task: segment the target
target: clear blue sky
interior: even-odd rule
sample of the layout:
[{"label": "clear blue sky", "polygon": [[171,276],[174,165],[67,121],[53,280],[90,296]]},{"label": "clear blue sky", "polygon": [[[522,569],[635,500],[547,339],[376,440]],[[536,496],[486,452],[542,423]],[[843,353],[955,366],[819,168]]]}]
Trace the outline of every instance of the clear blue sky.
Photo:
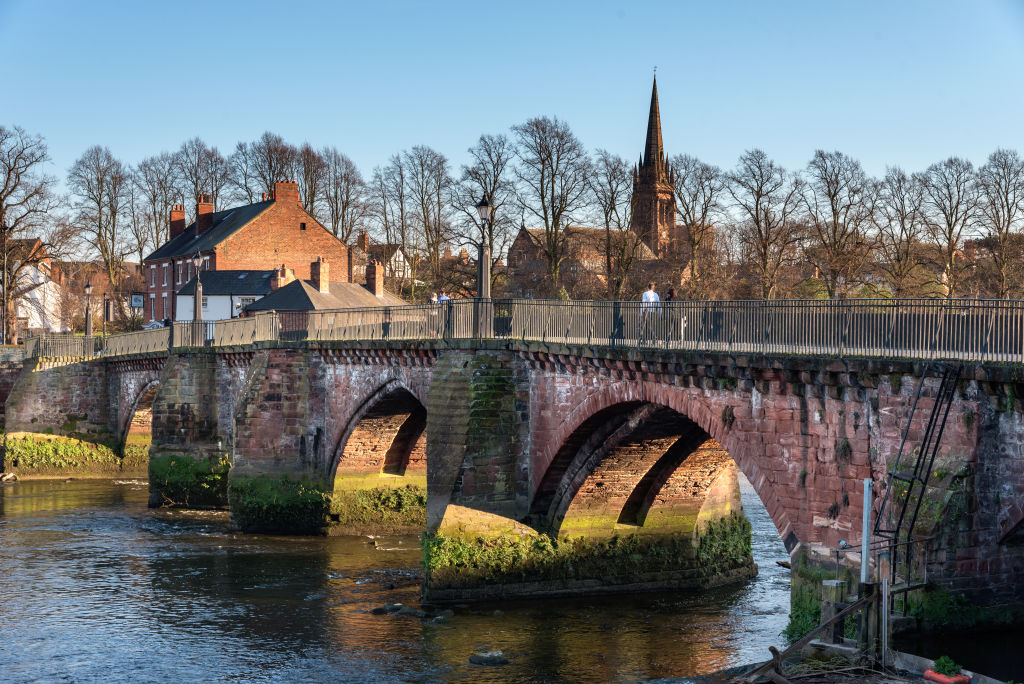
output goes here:
[{"label": "clear blue sky", "polygon": [[745,148],[760,147],[788,167],[802,167],[816,148],[839,149],[860,159],[871,174],[895,163],[914,170],[955,153],[979,162],[998,145],[1023,149],[1024,3],[999,0],[908,2],[514,2],[136,2],[0,0],[0,124],[17,124],[46,137],[58,176],[90,145],[103,144],[129,163],[198,135],[228,154],[235,143],[272,129],[294,143],[333,144],[353,158],[366,176],[395,152],[419,143],[435,147],[458,165],[481,132],[501,132],[533,115],[555,115],[569,122],[586,145],[636,158],[642,150],[652,68],[657,65],[665,144],[669,154],[685,152],[728,167]]}]

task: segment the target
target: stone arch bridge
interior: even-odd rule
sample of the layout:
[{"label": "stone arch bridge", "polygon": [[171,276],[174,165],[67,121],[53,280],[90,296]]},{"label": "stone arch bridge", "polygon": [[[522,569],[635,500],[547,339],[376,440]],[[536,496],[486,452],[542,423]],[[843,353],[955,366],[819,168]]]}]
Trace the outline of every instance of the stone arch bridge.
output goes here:
[{"label": "stone arch bridge", "polygon": [[[702,521],[716,521],[739,507],[735,484],[738,470],[752,482],[790,552],[827,556],[840,539],[858,544],[862,478],[871,478],[880,494],[890,458],[897,450],[921,363],[911,361],[647,349],[506,340],[434,340],[410,341],[269,341],[246,345],[205,346],[83,359],[29,358],[20,372],[6,404],[7,433],[62,434],[122,445],[139,402],[152,401],[152,458],[170,457],[204,463],[226,458],[233,488],[267,481],[323,494],[414,485],[427,487],[427,532],[465,537],[540,532],[597,539],[626,534],[695,533]],[[1024,373],[1020,366],[976,363],[967,366],[947,423],[936,480],[946,501],[963,500],[949,542],[931,558],[931,574],[946,588],[1021,600],[1024,551],[1024,419],[1020,402]],[[243,528],[306,531],[309,500],[289,498],[301,511],[262,508],[264,519],[254,518],[245,500],[232,500],[232,515]],[[938,380],[929,381],[909,432],[912,441],[922,433]],[[154,503],[161,502],[161,484],[153,482]]]}]

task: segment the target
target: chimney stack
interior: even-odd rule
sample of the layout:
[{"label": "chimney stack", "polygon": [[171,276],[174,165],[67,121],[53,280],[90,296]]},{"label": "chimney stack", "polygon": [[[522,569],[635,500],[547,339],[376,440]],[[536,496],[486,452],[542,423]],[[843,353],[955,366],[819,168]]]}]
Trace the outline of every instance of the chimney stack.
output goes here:
[{"label": "chimney stack", "polygon": [[377,297],[383,297],[384,293],[384,270],[383,265],[376,261],[372,261],[367,264],[366,277],[366,288]]},{"label": "chimney stack", "polygon": [[459,256],[461,263],[465,264],[469,262],[469,256],[467,248],[463,247],[460,251],[460,256]]},{"label": "chimney stack", "polygon": [[369,237],[367,232],[361,231],[357,238],[357,246],[363,251],[368,253],[370,242]]},{"label": "chimney stack", "polygon": [[184,232],[186,225],[185,218],[184,204],[176,204],[171,207],[169,215],[169,238],[173,239]]},{"label": "chimney stack", "polygon": [[201,195],[196,206],[196,232],[198,236],[213,226],[213,206],[211,196],[207,195]]},{"label": "chimney stack", "polygon": [[312,285],[321,293],[329,293],[329,265],[325,257],[319,256],[316,261],[312,262],[310,268]]},{"label": "chimney stack", "polygon": [[271,290],[274,291],[286,285],[295,280],[294,271],[286,268],[285,264],[282,264],[281,267],[276,270],[275,274],[271,279]]},{"label": "chimney stack", "polygon": [[299,191],[297,183],[293,181],[276,181],[274,188],[274,201],[292,201],[300,205]]}]

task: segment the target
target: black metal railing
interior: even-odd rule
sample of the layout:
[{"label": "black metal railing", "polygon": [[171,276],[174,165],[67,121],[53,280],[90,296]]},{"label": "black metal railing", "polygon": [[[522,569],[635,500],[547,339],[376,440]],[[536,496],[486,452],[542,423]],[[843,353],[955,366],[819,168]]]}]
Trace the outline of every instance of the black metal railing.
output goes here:
[{"label": "black metal railing", "polygon": [[[461,299],[432,304],[342,309],[326,311],[264,313],[251,318],[211,322],[175,322],[165,342],[170,347],[221,346],[270,341],[485,339],[489,338],[603,346],[757,354],[778,354],[972,361],[1024,363],[1024,301],[910,299],[731,301],[684,301],[663,303],[505,299]],[[29,339],[25,355],[79,358],[90,355],[88,338],[63,335],[50,335]],[[90,353],[125,354],[153,352],[160,347],[160,331],[108,336],[104,345],[95,337]]]}]

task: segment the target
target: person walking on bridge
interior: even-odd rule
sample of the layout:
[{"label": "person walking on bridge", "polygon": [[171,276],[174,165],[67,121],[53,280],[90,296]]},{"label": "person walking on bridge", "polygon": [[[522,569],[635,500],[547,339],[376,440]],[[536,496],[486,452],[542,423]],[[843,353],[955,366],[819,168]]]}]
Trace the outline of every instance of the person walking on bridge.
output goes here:
[{"label": "person walking on bridge", "polygon": [[653,342],[653,323],[658,311],[660,308],[660,299],[658,294],[655,289],[655,284],[653,281],[648,284],[648,289],[642,294],[641,301],[640,331],[639,344],[643,345],[645,340]]}]

